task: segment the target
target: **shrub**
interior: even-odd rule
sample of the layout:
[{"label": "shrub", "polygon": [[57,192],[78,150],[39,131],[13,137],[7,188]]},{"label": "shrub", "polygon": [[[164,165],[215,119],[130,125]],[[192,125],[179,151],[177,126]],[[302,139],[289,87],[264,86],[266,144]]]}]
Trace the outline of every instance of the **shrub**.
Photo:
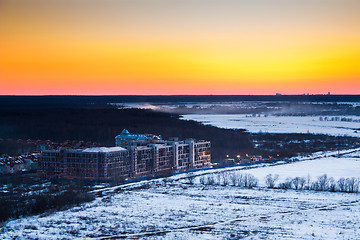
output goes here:
[{"label": "shrub", "polygon": [[190,172],[189,171],[186,175],[186,178],[189,184],[193,185],[194,183],[195,177],[194,173]]},{"label": "shrub", "polygon": [[292,187],[292,180],[291,178],[287,178],[285,182],[279,184],[279,188],[284,189],[291,189]]},{"label": "shrub", "polygon": [[202,176],[199,178],[200,184],[205,185],[206,184],[206,180],[204,176]]},{"label": "shrub", "polygon": [[222,172],[219,176],[220,176],[220,183],[218,183],[222,186],[224,186],[228,185],[229,181],[229,175],[226,173]]},{"label": "shrub", "polygon": [[210,175],[208,176],[207,177],[207,182],[206,180],[207,184],[208,185],[214,185],[215,184],[214,175]]}]

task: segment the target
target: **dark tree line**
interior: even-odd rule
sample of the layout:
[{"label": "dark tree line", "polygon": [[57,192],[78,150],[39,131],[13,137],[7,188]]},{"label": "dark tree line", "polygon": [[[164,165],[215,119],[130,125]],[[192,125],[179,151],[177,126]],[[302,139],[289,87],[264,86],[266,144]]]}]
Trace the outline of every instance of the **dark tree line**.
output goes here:
[{"label": "dark tree line", "polygon": [[[138,109],[119,109],[107,107],[105,108],[79,108],[75,109],[69,108],[12,109],[13,110],[0,109],[0,138],[50,140],[56,142],[61,142],[68,140],[88,141],[97,142],[104,146],[114,146],[114,139],[125,127],[132,133],[150,133],[161,135],[165,138],[177,137],[181,139],[192,138],[208,140],[212,141],[212,159],[216,162],[223,160],[226,155],[233,156],[240,154],[260,154],[267,157],[267,155],[285,157],[295,156],[299,153],[306,154],[323,150],[334,150],[359,145],[358,139],[346,137],[332,137],[324,135],[298,134],[250,134],[242,130],[223,129],[203,125],[194,121],[179,120],[179,115]],[[14,146],[0,144],[0,154],[6,154],[9,149],[15,152]],[[257,148],[254,147],[253,140],[258,144]],[[18,147],[26,149],[23,145]]]},{"label": "dark tree line", "polygon": [[360,180],[359,178],[351,177],[346,178],[342,177],[335,181],[334,178],[330,177],[326,174],[317,177],[315,181],[311,180],[310,176],[306,177],[300,177],[288,178],[283,182],[282,182],[277,185],[276,184],[279,176],[277,175],[268,174],[265,178],[265,183],[268,188],[292,189],[297,190],[310,190],[319,191],[342,192],[355,193],[359,192]]},{"label": "dark tree line", "polygon": [[[54,109],[20,110],[2,110],[0,113],[0,138],[25,139],[35,139],[50,140],[56,142],[61,142],[68,139],[73,140],[80,140],[97,142],[105,146],[114,146],[114,139],[125,127],[132,133],[150,133],[164,136],[162,138],[179,137],[179,139],[194,138],[198,139],[211,140],[212,144],[212,154],[214,159],[217,160],[228,154],[249,151],[253,149],[252,143],[249,139],[249,134],[241,130],[227,130],[209,126],[205,126],[193,121],[186,121],[180,120],[178,115],[156,112],[148,110],[130,109],[100,108],[102,109]],[[4,149],[0,149],[0,153],[5,153]]]},{"label": "dark tree line", "polygon": [[281,158],[286,157],[292,157],[298,155],[307,155],[313,152],[322,151],[329,151],[347,149],[358,147],[360,146],[359,140],[355,137],[351,137],[333,136],[321,134],[275,134],[264,133],[260,134],[252,134],[250,138],[257,144],[256,153],[264,155],[268,154],[275,157],[279,154]]},{"label": "dark tree line", "polygon": [[[335,192],[358,193],[360,189],[360,178],[351,177],[345,178],[339,178],[337,181],[325,174],[317,177],[316,180],[311,180],[310,176],[306,177],[301,177],[287,178],[285,181],[278,183],[279,175],[268,174],[265,178],[265,184],[267,188],[276,189],[281,189],[288,190],[286,189],[301,190],[324,191]],[[204,176],[200,176],[199,179],[200,184],[207,185],[234,186],[244,188],[253,188],[258,186],[258,179],[251,174],[244,174],[236,172],[229,173],[227,172],[222,172],[220,173],[209,174]],[[195,176],[193,175],[187,175],[186,178],[189,184],[193,184]]]}]

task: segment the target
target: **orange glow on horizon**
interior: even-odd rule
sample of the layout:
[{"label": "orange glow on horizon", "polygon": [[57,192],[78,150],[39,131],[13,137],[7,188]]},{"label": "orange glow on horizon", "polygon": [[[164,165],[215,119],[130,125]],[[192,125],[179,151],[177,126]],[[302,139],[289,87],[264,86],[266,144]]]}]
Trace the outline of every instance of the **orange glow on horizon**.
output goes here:
[{"label": "orange glow on horizon", "polygon": [[[161,26],[155,16],[157,10],[142,11],[138,10],[139,6],[126,6],[140,12],[144,16],[144,20],[125,14],[108,17],[107,13],[98,13],[93,9],[85,9],[81,18],[69,12],[70,2],[52,17],[50,10],[55,11],[56,7],[45,1],[39,1],[44,8],[25,8],[8,0],[3,2],[0,12],[0,95],[12,95],[93,94],[97,95],[138,94],[152,95],[189,94],[272,94],[279,92],[286,94],[300,94],[304,93],[323,94],[330,92],[336,94],[360,94],[360,32],[354,21],[360,18],[350,14],[342,18],[338,26],[319,22],[313,29],[307,22],[293,20],[293,26],[284,25],[280,20],[274,23],[275,29],[271,31],[256,21],[253,28],[244,25],[234,29],[220,23],[194,22],[196,26],[203,26],[203,30],[195,31],[186,19],[171,18]],[[154,16],[154,30],[147,29],[149,16]],[[88,18],[96,13],[100,15],[98,21]],[[62,15],[68,12],[71,18],[62,21]],[[232,21],[241,21],[234,15]],[[27,0],[17,0],[17,4]],[[354,7],[360,7],[355,1]],[[190,18],[198,19],[191,14]]]}]

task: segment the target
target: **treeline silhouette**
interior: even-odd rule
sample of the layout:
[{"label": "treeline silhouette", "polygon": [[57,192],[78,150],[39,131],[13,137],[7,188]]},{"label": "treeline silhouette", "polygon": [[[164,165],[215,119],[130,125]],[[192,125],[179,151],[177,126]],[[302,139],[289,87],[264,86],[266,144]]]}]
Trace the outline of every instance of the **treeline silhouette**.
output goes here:
[{"label": "treeline silhouette", "polygon": [[16,109],[0,109],[0,154],[15,154],[31,149],[39,149],[38,146],[19,144],[18,139],[47,140],[60,143],[69,140],[96,142],[104,146],[114,146],[114,139],[125,127],[132,133],[150,133],[163,136],[164,140],[175,136],[181,139],[192,138],[212,141],[212,162],[221,162],[228,155],[233,158],[239,154],[253,154],[281,158],[307,154],[318,151],[325,151],[356,147],[360,145],[357,138],[324,135],[302,134],[250,134],[243,130],[221,129],[216,127],[203,125],[197,122],[180,120],[179,115],[175,114],[139,109],[118,109],[108,106],[104,108],[70,108]]},{"label": "treeline silhouette", "polygon": [[30,109],[71,108],[93,108],[99,106],[106,107],[108,103],[144,103],[148,102],[155,103],[173,103],[196,102],[204,102],[208,103],[215,102],[237,102],[242,101],[249,102],[253,101],[278,102],[316,102],[337,103],[360,102],[360,95],[117,95],[95,96],[69,96],[65,95],[45,96],[12,96],[0,96],[0,109]]},{"label": "treeline silhouette", "polygon": [[[178,137],[181,139],[191,138],[209,140],[212,142],[212,158],[216,161],[223,158],[226,154],[237,154],[241,152],[254,152],[254,148],[252,142],[249,138],[249,134],[243,130],[234,130],[222,129],[210,126],[203,125],[194,121],[188,121],[180,120],[178,115],[139,109],[129,109],[101,108],[99,109],[35,109],[29,110],[25,109],[5,110],[0,110],[0,138],[23,139],[35,139],[50,140],[56,142],[62,142],[66,140],[80,140],[97,142],[105,146],[114,146],[114,139],[124,128],[128,129],[131,133],[150,133],[163,136],[163,138]],[[0,153],[5,153],[5,146],[1,145]]]},{"label": "treeline silhouette", "polygon": [[360,146],[360,143],[356,137],[333,136],[322,134],[297,134],[293,133],[283,134],[279,134],[261,133],[259,134],[254,134],[250,136],[251,140],[257,145],[257,154],[260,154],[266,157],[268,154],[272,156],[277,158],[277,154],[279,154],[280,158],[287,157],[292,157],[297,155],[301,156],[320,151],[329,151],[347,149],[355,148]]}]

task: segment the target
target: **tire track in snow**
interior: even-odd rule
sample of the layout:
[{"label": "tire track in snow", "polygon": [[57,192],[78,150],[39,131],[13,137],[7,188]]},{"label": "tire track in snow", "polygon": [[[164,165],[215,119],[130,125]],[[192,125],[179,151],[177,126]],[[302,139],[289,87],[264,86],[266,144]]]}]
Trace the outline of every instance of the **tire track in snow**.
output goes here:
[{"label": "tire track in snow", "polygon": [[222,220],[208,224],[175,228],[157,231],[142,232],[136,233],[115,235],[109,236],[104,236],[92,238],[83,238],[86,239],[97,239],[101,240],[114,239],[124,239],[128,238],[133,239],[145,237],[158,236],[162,236],[168,233],[172,232],[191,231],[191,230],[196,231],[202,231],[206,230],[211,229],[218,225],[224,225],[254,219],[258,219],[258,221],[262,221],[270,217],[275,216],[279,216],[290,215],[304,212],[317,211],[332,210],[341,207],[350,206],[355,205],[360,203],[360,199],[355,201],[347,202],[342,202],[342,203],[324,206],[320,206],[304,209],[299,209],[282,212],[277,212],[269,214],[261,214],[249,216],[243,216],[243,217],[226,220]]}]

